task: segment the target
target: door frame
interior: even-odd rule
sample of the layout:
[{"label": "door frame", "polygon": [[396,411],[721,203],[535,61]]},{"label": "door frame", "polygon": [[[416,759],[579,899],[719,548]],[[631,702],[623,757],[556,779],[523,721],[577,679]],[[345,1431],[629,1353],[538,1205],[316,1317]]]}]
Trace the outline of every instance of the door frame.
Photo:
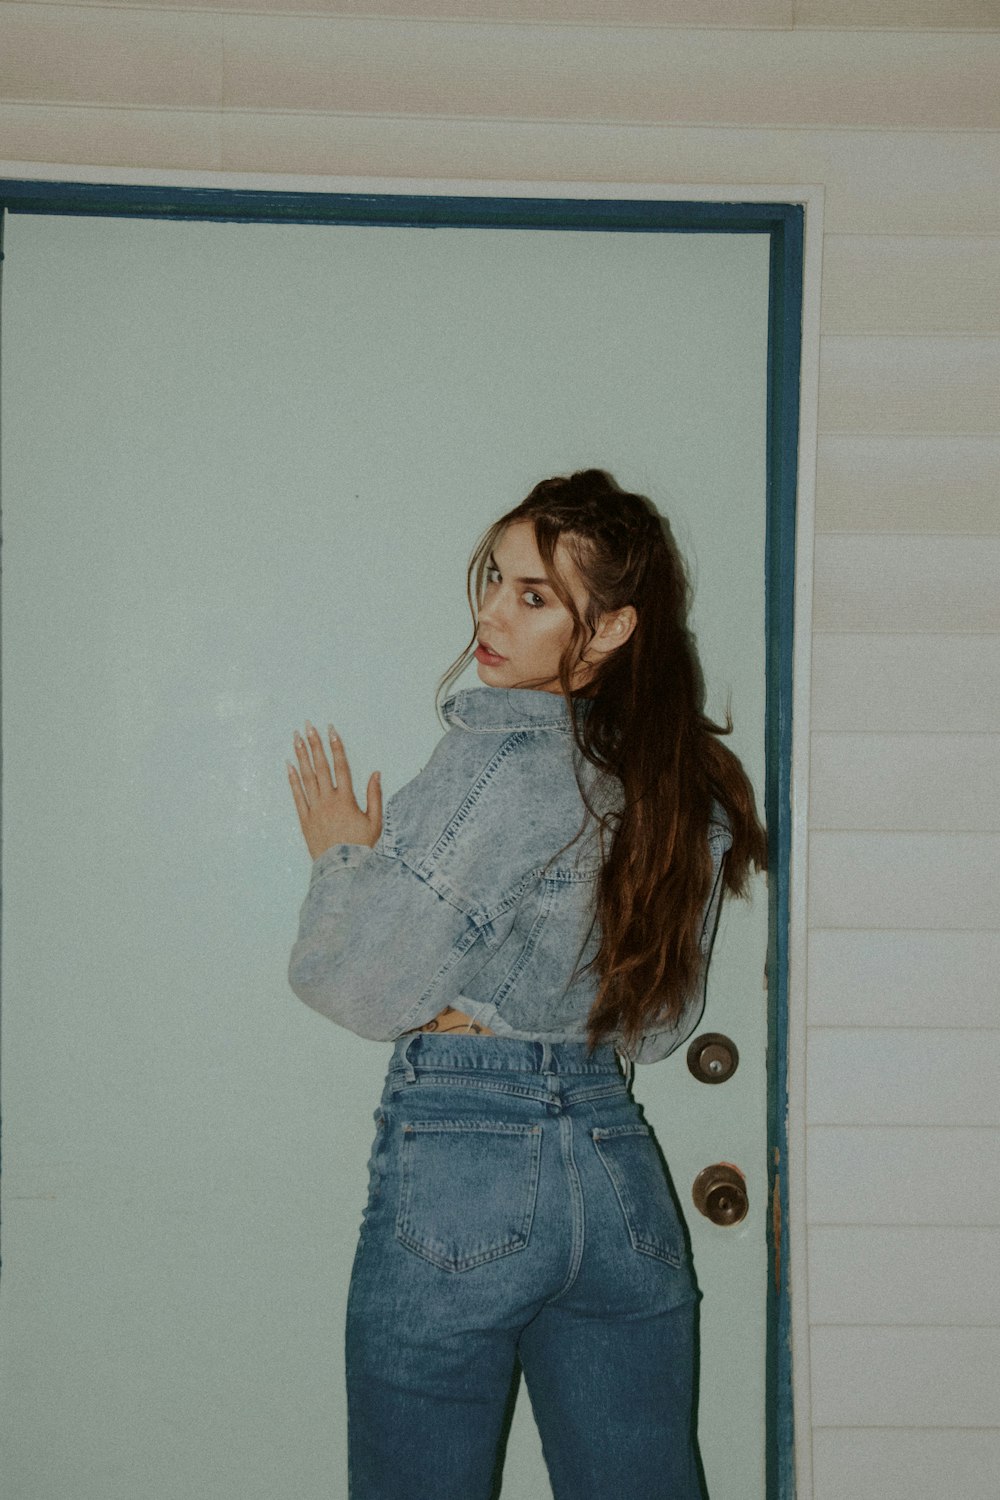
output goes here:
[{"label": "door frame", "polygon": [[231,173],[172,173],[1,163],[0,211],[16,213],[347,225],[768,234],[770,245],[767,381],[765,600],[766,660],[766,782],[764,802],[770,849],[768,889],[768,1307],[766,1344],[767,1494],[770,1500],[809,1500],[811,1482],[805,1195],[805,1036],[809,693],[823,193],[821,187],[477,182],[245,176]]}]

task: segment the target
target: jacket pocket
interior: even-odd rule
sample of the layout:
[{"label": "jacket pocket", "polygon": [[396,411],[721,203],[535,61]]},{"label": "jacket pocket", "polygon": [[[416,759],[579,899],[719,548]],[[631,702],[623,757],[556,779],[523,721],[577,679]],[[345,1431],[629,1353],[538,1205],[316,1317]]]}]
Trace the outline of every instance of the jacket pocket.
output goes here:
[{"label": "jacket pocket", "polygon": [[649,1128],[641,1123],[607,1128],[593,1128],[591,1132],[595,1148],[614,1189],[632,1247],[638,1252],[659,1258],[675,1267],[681,1266],[686,1256],[684,1232],[659,1153]]},{"label": "jacket pocket", "polygon": [[395,1236],[408,1249],[447,1271],[464,1271],[521,1250],[528,1244],[534,1213],[540,1159],[541,1131],[540,1126],[486,1121],[429,1121],[405,1123],[402,1128],[400,1193]]}]

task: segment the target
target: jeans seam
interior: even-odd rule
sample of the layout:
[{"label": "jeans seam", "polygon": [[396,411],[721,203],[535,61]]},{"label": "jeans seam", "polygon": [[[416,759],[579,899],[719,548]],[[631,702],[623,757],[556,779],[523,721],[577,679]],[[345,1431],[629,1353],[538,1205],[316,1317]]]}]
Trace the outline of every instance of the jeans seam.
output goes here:
[{"label": "jeans seam", "polygon": [[585,1214],[582,1188],[573,1150],[573,1123],[567,1114],[561,1114],[558,1121],[560,1136],[560,1148],[568,1180],[571,1209],[571,1254],[566,1278],[561,1288],[549,1301],[556,1302],[570,1291],[578,1276],[583,1257],[585,1230]]}]

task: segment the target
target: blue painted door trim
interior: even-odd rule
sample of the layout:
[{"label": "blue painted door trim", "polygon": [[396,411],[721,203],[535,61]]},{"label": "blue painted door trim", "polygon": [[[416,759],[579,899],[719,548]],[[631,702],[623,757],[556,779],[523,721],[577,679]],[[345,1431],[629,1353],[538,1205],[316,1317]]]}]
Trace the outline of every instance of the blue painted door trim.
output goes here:
[{"label": "blue painted door trim", "polygon": [[767,1495],[770,1500],[793,1500],[794,1484],[789,1285],[787,1150],[787,1042],[793,609],[804,226],[803,206],[789,203],[738,203],[613,199],[289,192],[0,180],[0,207],[10,212],[199,220],[388,226],[547,229],[591,231],[762,233],[770,236],[770,273],[767,420],[767,507],[765,602],[767,649],[765,810],[770,843],[768,985],[768,1165],[771,1212],[768,1216],[769,1266],[767,1358]]}]

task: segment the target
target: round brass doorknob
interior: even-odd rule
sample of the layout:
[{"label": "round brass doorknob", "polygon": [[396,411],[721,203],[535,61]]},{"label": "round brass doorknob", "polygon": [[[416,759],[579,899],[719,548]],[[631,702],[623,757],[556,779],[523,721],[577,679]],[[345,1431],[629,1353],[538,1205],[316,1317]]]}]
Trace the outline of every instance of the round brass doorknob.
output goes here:
[{"label": "round brass doorknob", "polygon": [[748,1209],[748,1197],[745,1178],[740,1170],[731,1163],[717,1163],[703,1169],[696,1178],[692,1187],[692,1196],[697,1210],[715,1224],[728,1227],[737,1224],[746,1216]]},{"label": "round brass doorknob", "polygon": [[739,1055],[735,1043],[726,1036],[716,1033],[706,1033],[694,1039],[687,1050],[687,1065],[693,1076],[702,1082],[714,1084],[724,1082],[732,1076],[739,1064]]}]

